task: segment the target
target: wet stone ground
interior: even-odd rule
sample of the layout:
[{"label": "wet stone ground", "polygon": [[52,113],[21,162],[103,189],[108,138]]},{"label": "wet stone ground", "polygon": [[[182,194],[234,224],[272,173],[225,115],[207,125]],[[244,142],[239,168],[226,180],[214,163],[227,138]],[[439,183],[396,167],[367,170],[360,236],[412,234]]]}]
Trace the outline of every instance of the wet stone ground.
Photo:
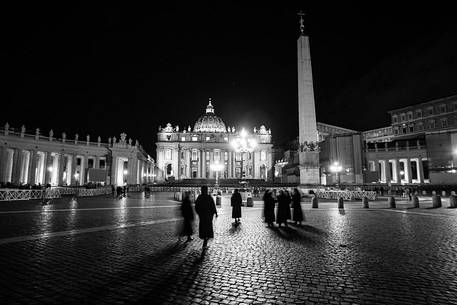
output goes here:
[{"label": "wet stone ground", "polygon": [[121,200],[107,197],[79,198],[76,203],[65,197],[44,208],[37,202],[0,203],[0,299],[2,304],[457,304],[457,209],[448,209],[445,201],[443,208],[431,209],[431,201],[423,200],[419,209],[412,209],[409,202],[399,202],[396,209],[389,209],[386,201],[371,203],[370,209],[363,209],[360,202],[346,203],[344,210],[338,210],[336,202],[321,202],[318,209],[312,209],[309,202],[303,204],[306,220],[302,226],[290,224],[288,228],[268,228],[262,221],[262,202],[255,202],[254,208],[243,208],[241,224],[235,227],[231,218],[228,197],[224,199],[215,223],[215,236],[206,252],[202,252],[202,242],[196,235],[190,243],[179,241],[176,232],[180,224],[177,202],[170,200],[170,194],[160,193],[147,198],[138,193]]}]

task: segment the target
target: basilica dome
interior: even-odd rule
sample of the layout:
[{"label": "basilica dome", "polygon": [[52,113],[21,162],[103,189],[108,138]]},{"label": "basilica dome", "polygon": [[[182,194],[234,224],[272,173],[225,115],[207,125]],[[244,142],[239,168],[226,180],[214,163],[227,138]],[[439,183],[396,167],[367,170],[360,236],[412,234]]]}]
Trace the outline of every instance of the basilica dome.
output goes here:
[{"label": "basilica dome", "polygon": [[212,104],[211,103],[211,99],[210,99],[206,109],[206,113],[200,117],[199,117],[197,121],[195,122],[193,131],[196,132],[214,132],[219,133],[226,132],[226,127],[222,119],[214,114],[214,108]]}]

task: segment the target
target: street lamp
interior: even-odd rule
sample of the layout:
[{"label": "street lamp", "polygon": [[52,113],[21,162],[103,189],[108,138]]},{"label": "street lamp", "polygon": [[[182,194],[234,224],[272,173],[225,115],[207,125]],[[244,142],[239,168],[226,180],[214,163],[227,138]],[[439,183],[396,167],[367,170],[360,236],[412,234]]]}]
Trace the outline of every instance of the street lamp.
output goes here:
[{"label": "street lamp", "polygon": [[219,161],[215,161],[215,163],[210,164],[210,169],[211,171],[215,171],[216,175],[215,189],[216,188],[218,188],[218,172],[223,170],[224,169],[224,165],[219,163]]},{"label": "street lamp", "polygon": [[339,174],[342,170],[342,166],[338,163],[340,162],[335,161],[329,168],[331,172],[336,174],[337,180],[337,186],[338,186],[340,182],[340,178]]},{"label": "street lamp", "polygon": [[[249,138],[247,133],[243,128],[240,132],[238,137],[232,140],[231,144],[235,152],[244,154],[243,153],[247,152],[251,153],[255,149],[257,145],[257,141],[253,138]],[[241,180],[243,177],[244,171],[244,167],[243,163],[244,159],[242,154],[241,156]]]}]

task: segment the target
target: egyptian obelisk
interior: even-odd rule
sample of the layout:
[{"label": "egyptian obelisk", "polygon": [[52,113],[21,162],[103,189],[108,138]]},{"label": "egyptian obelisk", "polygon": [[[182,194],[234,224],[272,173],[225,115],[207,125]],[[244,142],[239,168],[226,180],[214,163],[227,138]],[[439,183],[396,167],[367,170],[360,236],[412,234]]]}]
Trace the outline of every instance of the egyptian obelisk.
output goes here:
[{"label": "egyptian obelisk", "polygon": [[304,34],[304,22],[303,18],[304,14],[300,11],[300,36],[297,41],[298,69],[298,99],[299,129],[299,156],[300,178],[300,184],[320,184],[319,161],[319,157],[318,136],[316,118],[313,84],[311,61],[309,41],[309,37]]}]

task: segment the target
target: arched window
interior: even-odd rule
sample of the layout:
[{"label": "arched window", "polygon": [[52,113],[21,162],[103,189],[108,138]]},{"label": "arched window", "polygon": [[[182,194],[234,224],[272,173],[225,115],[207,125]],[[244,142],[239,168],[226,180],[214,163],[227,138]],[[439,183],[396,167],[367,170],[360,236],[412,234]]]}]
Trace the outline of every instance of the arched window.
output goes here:
[{"label": "arched window", "polygon": [[172,165],[170,164],[168,164],[166,168],[167,177],[168,176],[174,175],[173,174]]}]

